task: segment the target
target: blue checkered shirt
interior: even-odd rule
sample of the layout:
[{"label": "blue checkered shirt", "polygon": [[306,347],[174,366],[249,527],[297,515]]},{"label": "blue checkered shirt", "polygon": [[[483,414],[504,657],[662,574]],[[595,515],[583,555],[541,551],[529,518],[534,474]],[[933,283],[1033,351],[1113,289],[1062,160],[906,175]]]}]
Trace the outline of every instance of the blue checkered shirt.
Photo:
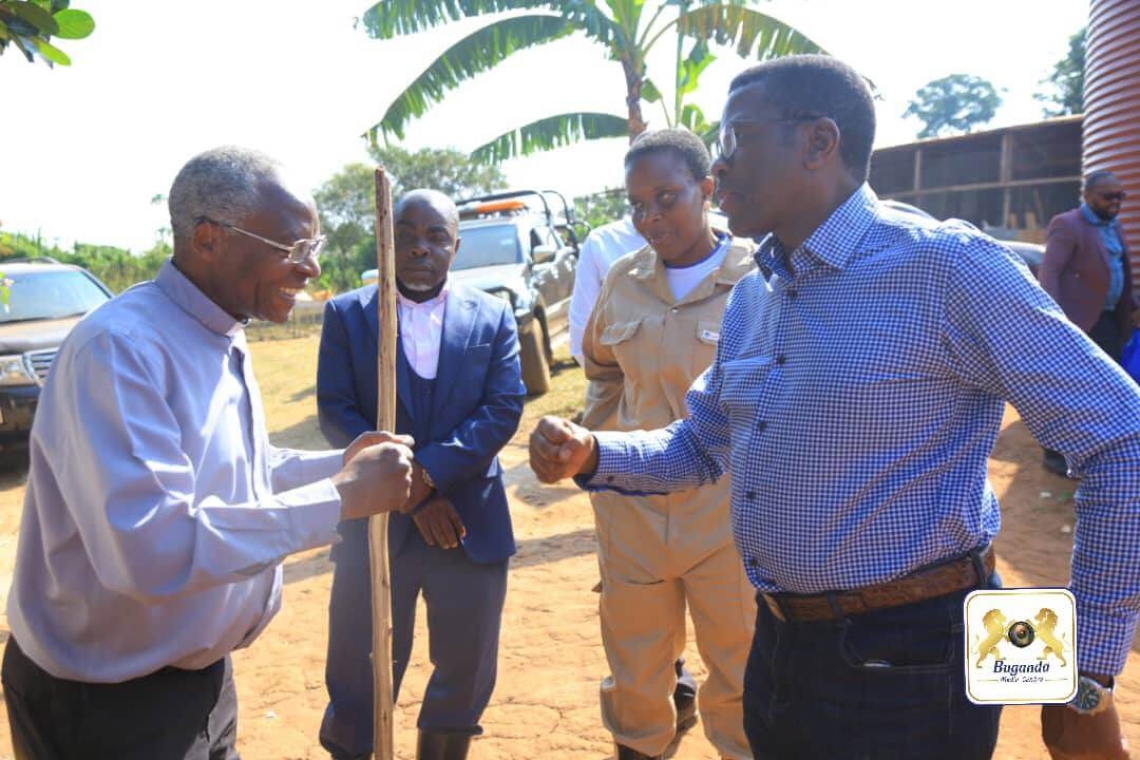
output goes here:
[{"label": "blue checkered shirt", "polygon": [[784,263],[785,249],[770,236],[756,254],[761,269],[738,282],[726,308],[716,360],[687,394],[690,417],[653,432],[598,432],[599,454],[597,472],[583,486],[649,494],[697,486],[732,471],[732,529],[751,581],[759,590],[805,593],[848,589],[895,579],[920,567],[988,544],[999,530],[1000,510],[986,473],[1007,399],[1042,445],[1067,453],[1071,467],[1084,476],[1076,495],[1077,524],[1071,586],[1078,600],[1078,637],[1082,670],[1119,673],[1132,643],[1140,602],[1140,390],[1058,308],[1009,250],[961,221],[940,222],[886,208],[865,185],[840,206]]}]

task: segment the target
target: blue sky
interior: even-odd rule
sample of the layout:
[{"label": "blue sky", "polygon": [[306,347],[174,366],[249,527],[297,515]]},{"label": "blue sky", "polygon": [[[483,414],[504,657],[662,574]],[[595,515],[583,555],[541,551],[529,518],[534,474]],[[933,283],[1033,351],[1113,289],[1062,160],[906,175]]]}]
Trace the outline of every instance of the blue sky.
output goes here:
[{"label": "blue sky", "polygon": [[[61,43],[75,62],[69,69],[29,65],[14,51],[0,57],[3,159],[0,165],[0,226],[68,245],[74,240],[145,250],[166,223],[165,208],[151,203],[152,195],[165,192],[178,169],[189,156],[220,143],[254,145],[286,162],[304,184],[314,188],[348,162],[367,160],[360,134],[380,117],[389,102],[438,52],[460,36],[463,26],[390,42],[371,41],[352,22],[368,5],[354,0],[161,0],[72,0],[95,17],[98,29],[86,40]],[[928,81],[956,72],[982,76],[1002,90],[1005,102],[990,127],[1038,120],[1042,107],[1031,97],[1054,63],[1066,54],[1069,36],[1087,22],[1088,0],[771,0],[756,7],[794,25],[872,79],[880,90],[878,147],[912,141],[920,125],[901,116],[914,92]],[[578,109],[623,112],[624,91],[619,64],[606,60],[598,47],[582,39],[569,39],[515,56],[409,126],[405,148],[450,146],[467,151],[514,126],[553,113]],[[511,185],[553,187],[575,195],[621,184],[621,139],[511,162],[504,166]],[[720,112],[729,78],[747,64],[727,50],[705,74],[695,101],[711,116]],[[664,126],[661,116],[648,109],[651,126]],[[671,45],[661,45],[666,66]]]}]

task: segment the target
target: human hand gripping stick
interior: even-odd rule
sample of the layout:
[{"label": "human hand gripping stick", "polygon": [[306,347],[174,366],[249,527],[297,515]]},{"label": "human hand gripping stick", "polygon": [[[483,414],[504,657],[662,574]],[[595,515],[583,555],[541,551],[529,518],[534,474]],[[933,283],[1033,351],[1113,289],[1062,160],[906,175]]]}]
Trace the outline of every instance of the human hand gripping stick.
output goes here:
[{"label": "human hand gripping stick", "polygon": [[564,478],[582,474],[591,474],[597,469],[597,455],[595,438],[589,430],[566,419],[551,416],[547,416],[540,419],[530,437],[529,444],[530,466],[541,482],[551,484]]},{"label": "human hand gripping stick", "polygon": [[398,511],[406,508],[411,487],[413,439],[409,436],[380,432],[369,432],[361,435],[346,448],[344,455],[344,466],[331,480],[341,496],[341,520],[361,518],[384,512]]}]

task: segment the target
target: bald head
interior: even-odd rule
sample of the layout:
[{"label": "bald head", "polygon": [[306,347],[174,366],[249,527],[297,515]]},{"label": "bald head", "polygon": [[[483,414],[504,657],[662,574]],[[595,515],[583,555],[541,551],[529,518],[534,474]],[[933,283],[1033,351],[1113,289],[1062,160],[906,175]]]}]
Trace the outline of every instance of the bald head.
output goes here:
[{"label": "bald head", "polygon": [[1116,218],[1127,195],[1120,180],[1110,171],[1095,171],[1086,176],[1084,184],[1083,200],[1090,210],[1102,220],[1110,221]]},{"label": "bald head", "polygon": [[447,195],[432,189],[416,189],[405,194],[397,202],[393,211],[396,277],[402,293],[413,300],[424,301],[440,293],[460,242],[458,232],[459,215],[455,204]]},{"label": "bald head", "polygon": [[409,205],[420,205],[433,209],[451,224],[458,226],[459,216],[457,208],[451,198],[438,190],[421,188],[412,190],[404,194],[397,202],[394,209],[394,218],[398,220]]}]

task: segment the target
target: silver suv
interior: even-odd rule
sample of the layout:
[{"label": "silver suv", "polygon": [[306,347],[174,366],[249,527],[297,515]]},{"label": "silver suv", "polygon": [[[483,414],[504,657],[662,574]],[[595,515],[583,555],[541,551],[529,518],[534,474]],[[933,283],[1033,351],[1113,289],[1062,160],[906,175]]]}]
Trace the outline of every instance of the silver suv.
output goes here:
[{"label": "silver suv", "polygon": [[550,390],[551,336],[566,327],[579,247],[577,229],[586,227],[574,218],[573,208],[557,191],[534,191],[526,190],[483,196],[459,202],[461,245],[451,268],[451,277],[504,299],[511,304],[518,324],[523,381],[529,394],[536,395]]}]

